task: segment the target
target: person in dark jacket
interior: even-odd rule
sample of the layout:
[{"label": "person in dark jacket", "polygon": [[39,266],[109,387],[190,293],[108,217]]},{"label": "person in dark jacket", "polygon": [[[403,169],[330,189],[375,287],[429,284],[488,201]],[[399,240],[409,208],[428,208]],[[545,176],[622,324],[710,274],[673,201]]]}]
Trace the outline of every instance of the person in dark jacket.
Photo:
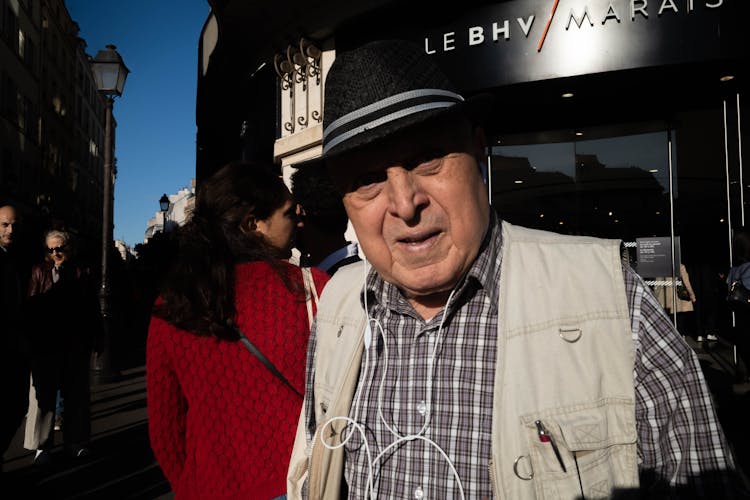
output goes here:
[{"label": "person in dark jacket", "polygon": [[32,362],[32,376],[40,418],[27,425],[37,425],[38,445],[34,462],[40,466],[49,462],[53,431],[52,423],[56,408],[56,398],[58,389],[65,402],[65,423],[63,435],[66,450],[70,456],[78,458],[89,455],[90,423],[90,399],[89,372],[90,358],[95,339],[100,331],[101,325],[94,291],[90,285],[88,273],[73,261],[73,247],[70,235],[66,231],[51,230],[45,236],[47,256],[45,261],[33,267],[29,287],[29,307],[34,321],[31,336]]},{"label": "person in dark jacket", "polygon": [[302,255],[299,265],[318,267],[332,276],[339,268],[360,260],[357,243],[347,241],[344,236],[347,229],[348,218],[342,201],[322,163],[316,159],[299,166],[298,170],[292,176],[292,194],[301,207],[301,222],[297,242]]},{"label": "person in dark jacket", "polygon": [[13,250],[17,217],[15,207],[8,205],[0,205],[0,321],[2,325],[0,329],[0,350],[2,357],[0,361],[0,394],[4,407],[0,414],[0,453],[5,454],[16,432],[23,420],[28,405],[29,371],[28,353],[24,341],[19,313],[24,297],[24,286],[20,264]]}]

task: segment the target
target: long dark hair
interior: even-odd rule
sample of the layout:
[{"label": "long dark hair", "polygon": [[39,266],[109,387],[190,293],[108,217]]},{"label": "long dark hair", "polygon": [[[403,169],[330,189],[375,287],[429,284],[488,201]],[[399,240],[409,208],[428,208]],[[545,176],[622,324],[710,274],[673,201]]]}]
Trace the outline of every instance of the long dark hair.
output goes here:
[{"label": "long dark hair", "polygon": [[281,278],[288,289],[296,295],[300,295],[301,287],[292,281],[287,268],[278,258],[278,252],[259,233],[241,228],[249,214],[259,220],[266,219],[290,199],[291,195],[281,179],[266,165],[234,162],[225,166],[198,186],[195,209],[190,222],[178,230],[178,249],[175,259],[162,287],[159,303],[154,308],[155,315],[182,329],[198,335],[213,336],[224,339],[236,339],[237,335],[232,328],[236,313],[234,284],[235,266],[238,262],[267,261]]}]

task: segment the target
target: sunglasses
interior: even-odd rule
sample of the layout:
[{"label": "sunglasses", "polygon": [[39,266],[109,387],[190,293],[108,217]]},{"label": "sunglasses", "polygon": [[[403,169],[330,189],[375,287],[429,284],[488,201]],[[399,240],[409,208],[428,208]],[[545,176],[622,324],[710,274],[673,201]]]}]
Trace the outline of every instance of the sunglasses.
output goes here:
[{"label": "sunglasses", "polygon": [[65,251],[66,247],[66,245],[55,247],[46,249],[47,253],[51,254],[54,253],[62,253]]}]

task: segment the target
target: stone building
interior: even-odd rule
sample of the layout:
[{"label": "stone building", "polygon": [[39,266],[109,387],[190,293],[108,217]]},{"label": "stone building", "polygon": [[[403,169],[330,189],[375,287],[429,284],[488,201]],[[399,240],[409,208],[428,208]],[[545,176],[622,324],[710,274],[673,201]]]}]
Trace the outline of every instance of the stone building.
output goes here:
[{"label": "stone building", "polygon": [[104,100],[97,91],[84,40],[79,37],[79,27],[71,17],[63,0],[0,0],[0,176],[0,198],[18,206],[30,231],[30,239],[36,239],[39,233],[51,226],[64,227],[77,235],[81,249],[90,260],[95,261],[102,229],[102,151],[104,139]]}]

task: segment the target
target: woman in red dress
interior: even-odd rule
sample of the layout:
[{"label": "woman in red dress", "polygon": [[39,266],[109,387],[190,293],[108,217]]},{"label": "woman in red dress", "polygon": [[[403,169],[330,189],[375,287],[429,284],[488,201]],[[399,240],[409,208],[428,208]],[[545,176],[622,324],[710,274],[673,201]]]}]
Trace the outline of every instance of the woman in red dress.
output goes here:
[{"label": "woman in red dress", "polygon": [[[305,362],[310,323],[307,306],[315,288],[318,294],[329,277],[320,270],[312,269],[313,287],[305,287],[302,270],[288,263],[297,225],[296,206],[282,180],[263,165],[229,164],[199,185],[196,207],[191,221],[179,230],[177,254],[154,309],[147,342],[147,389],[150,440],[154,454],[178,499],[235,498],[271,499],[285,495],[287,470],[304,390]],[[239,340],[241,331],[281,375],[275,373]]]}]

